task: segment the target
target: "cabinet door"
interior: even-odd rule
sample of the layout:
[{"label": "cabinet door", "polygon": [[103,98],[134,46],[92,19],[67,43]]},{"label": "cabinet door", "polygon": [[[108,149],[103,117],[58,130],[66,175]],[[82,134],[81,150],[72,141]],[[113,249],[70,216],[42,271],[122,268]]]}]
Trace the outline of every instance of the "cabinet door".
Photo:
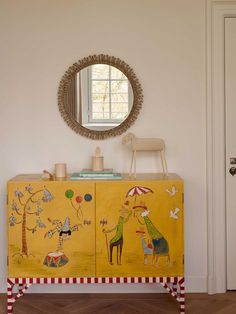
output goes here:
[{"label": "cabinet door", "polygon": [[62,277],[95,276],[95,220],[94,183],[84,182],[24,182],[14,182],[10,181],[8,187],[8,277]]},{"label": "cabinet door", "polygon": [[182,181],[166,181],[102,182],[98,183],[96,189],[96,276],[179,276],[183,275],[183,256],[184,252],[183,241],[183,186]]}]

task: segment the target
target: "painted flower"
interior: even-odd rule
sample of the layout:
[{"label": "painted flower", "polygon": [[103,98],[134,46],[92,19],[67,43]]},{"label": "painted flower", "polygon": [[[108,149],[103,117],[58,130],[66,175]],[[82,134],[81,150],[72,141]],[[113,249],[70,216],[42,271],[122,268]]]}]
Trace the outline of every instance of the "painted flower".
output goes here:
[{"label": "painted flower", "polygon": [[15,201],[13,201],[11,209],[14,211],[15,209],[15,211],[19,211],[20,210]]},{"label": "painted flower", "polygon": [[45,188],[42,199],[44,203],[45,202],[49,202],[54,199],[54,198],[50,192],[46,189]]},{"label": "painted flower", "polygon": [[43,210],[42,208],[38,206],[37,209],[36,215],[39,216],[40,212],[41,214]]},{"label": "painted flower", "polygon": [[15,192],[15,196],[21,198],[23,197],[23,193],[17,189]]},{"label": "painted flower", "polygon": [[32,192],[33,188],[31,185],[29,185],[25,187],[25,190],[29,192]]},{"label": "painted flower", "polygon": [[10,215],[9,220],[10,226],[15,226],[16,218],[12,213],[11,216]]},{"label": "painted flower", "polygon": [[42,222],[40,218],[39,217],[36,221],[37,224],[39,228],[46,228],[46,225]]}]

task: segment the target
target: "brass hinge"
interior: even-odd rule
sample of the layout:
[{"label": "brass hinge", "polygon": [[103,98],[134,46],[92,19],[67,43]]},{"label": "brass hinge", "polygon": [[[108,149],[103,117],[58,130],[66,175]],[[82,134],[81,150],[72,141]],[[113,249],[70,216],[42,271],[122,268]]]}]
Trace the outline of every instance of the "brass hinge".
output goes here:
[{"label": "brass hinge", "polygon": [[184,205],[184,193],[182,193],[182,202]]},{"label": "brass hinge", "polygon": [[6,196],[6,203],[8,206],[8,193]]},{"label": "brass hinge", "polygon": [[7,256],[7,266],[9,266],[9,256]]}]

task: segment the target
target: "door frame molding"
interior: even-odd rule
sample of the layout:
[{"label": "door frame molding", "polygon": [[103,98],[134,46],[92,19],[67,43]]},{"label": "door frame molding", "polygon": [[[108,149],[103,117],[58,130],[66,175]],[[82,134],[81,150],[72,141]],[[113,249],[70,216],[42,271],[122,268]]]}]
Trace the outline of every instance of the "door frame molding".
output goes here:
[{"label": "door frame molding", "polygon": [[207,281],[209,294],[219,293],[223,293],[227,290],[226,281],[226,204],[225,159],[225,60],[224,47],[225,17],[236,17],[236,1],[206,0],[206,39],[207,79],[206,111],[207,135],[207,206],[208,210],[207,215],[207,222],[208,232],[207,230],[208,248],[207,264],[208,274]]}]

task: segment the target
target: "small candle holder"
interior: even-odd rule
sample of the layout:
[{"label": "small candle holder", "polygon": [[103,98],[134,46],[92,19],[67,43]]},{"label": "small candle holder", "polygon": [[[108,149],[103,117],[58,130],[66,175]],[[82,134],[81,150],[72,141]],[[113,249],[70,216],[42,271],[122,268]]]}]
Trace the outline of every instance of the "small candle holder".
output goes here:
[{"label": "small candle holder", "polygon": [[92,170],[95,171],[103,171],[104,169],[104,158],[105,157],[101,156],[101,152],[100,147],[97,147],[95,151],[95,156],[92,156]]},{"label": "small candle holder", "polygon": [[56,179],[61,179],[66,178],[67,174],[66,167],[66,163],[56,163],[55,166],[55,175]]}]

